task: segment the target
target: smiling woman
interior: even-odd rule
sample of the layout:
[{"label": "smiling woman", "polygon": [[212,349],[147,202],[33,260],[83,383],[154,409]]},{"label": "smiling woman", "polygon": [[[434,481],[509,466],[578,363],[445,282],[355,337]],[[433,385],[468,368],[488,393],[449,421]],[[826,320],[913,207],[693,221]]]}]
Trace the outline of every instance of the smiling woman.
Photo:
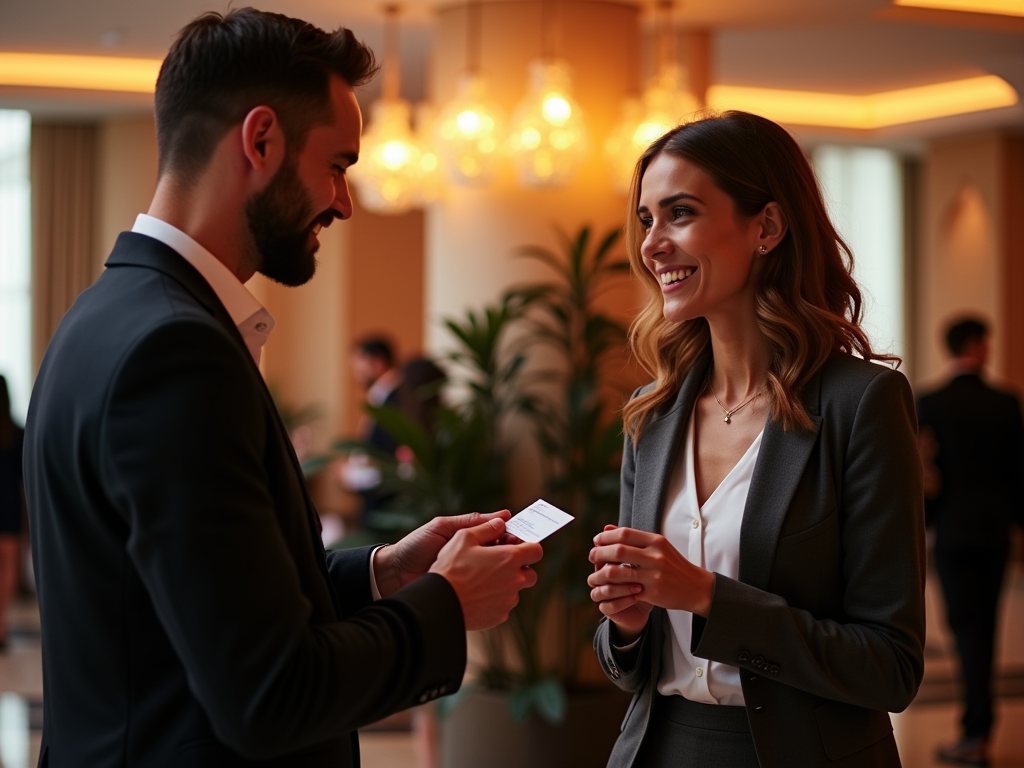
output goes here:
[{"label": "smiling woman", "polygon": [[754,114],[731,112],[676,127],[652,144],[637,164],[626,231],[631,265],[646,289],[647,303],[630,331],[633,351],[655,379],[626,405],[619,526],[608,526],[594,538],[591,596],[607,619],[594,638],[598,657],[610,679],[635,697],[608,765],[653,768],[723,766],[730,768],[897,768],[900,763],[888,715],[909,705],[923,676],[923,508],[913,400],[906,378],[882,363],[895,361],[874,351],[861,325],[861,293],[851,274],[853,255],[829,220],[813,173],[800,147],[780,126]]}]

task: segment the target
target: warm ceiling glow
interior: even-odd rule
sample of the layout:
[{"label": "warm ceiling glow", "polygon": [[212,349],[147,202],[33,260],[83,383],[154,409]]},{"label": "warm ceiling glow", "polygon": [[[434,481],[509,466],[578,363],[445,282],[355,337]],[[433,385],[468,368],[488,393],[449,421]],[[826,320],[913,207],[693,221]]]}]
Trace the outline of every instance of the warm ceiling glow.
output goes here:
[{"label": "warm ceiling glow", "polygon": [[893,4],[897,6],[924,8],[938,10],[956,11],[993,14],[1024,17],[1024,0],[893,0]]},{"label": "warm ceiling glow", "polygon": [[161,61],[156,59],[146,59],[111,57],[0,52],[0,85],[11,85],[147,93],[153,93]]},{"label": "warm ceiling glow", "polygon": [[900,124],[1010,106],[1018,102],[1018,95],[1012,87],[999,77],[990,75],[980,77],[865,95],[849,95],[721,85],[711,86],[708,91],[708,102],[715,110],[738,109],[762,114],[781,123],[870,130]]}]

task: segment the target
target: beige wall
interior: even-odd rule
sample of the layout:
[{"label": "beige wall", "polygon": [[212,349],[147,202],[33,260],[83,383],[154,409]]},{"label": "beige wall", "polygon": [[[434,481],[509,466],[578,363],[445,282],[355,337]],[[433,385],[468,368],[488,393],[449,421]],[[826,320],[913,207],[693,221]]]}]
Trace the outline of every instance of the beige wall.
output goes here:
[{"label": "beige wall", "polygon": [[1024,241],[1020,233],[1020,221],[1024,205],[1024,140],[995,132],[948,138],[931,144],[925,161],[922,187],[921,250],[916,270],[915,383],[924,388],[939,382],[948,372],[948,359],[941,336],[944,328],[957,314],[975,313],[989,320],[994,333],[989,372],[994,379],[1017,389],[1024,389],[1024,353],[1019,342],[1024,329],[1024,308],[1019,300],[1024,284]]},{"label": "beige wall", "polygon": [[942,340],[942,330],[951,318],[964,313],[981,314],[990,320],[997,343],[993,348],[991,371],[997,378],[1002,373],[1003,363],[999,342],[1004,335],[1001,281],[1003,237],[1001,232],[1003,209],[1001,154],[1002,138],[994,133],[939,140],[929,148],[924,169],[922,191],[921,253],[918,268],[915,376],[916,383],[926,385],[940,381],[947,369],[948,358]]},{"label": "beige wall", "polygon": [[157,175],[157,153],[154,121],[150,115],[131,118],[110,119],[100,126],[98,157],[98,223],[96,231],[96,274],[98,275],[119,233],[131,229],[137,214],[147,210],[156,185]]}]

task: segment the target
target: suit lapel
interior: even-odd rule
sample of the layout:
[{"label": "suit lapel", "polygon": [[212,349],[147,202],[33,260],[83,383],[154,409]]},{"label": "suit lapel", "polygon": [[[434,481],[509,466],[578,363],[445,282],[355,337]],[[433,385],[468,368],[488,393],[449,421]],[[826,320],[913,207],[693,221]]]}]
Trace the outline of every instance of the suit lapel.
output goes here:
[{"label": "suit lapel", "polygon": [[820,373],[811,379],[805,390],[804,403],[813,424],[813,429],[785,432],[779,422],[771,418],[766,425],[748,492],[742,520],[740,540],[739,581],[764,590],[768,584],[779,535],[789,507],[819,434],[821,419],[819,410],[820,390]]},{"label": "suit lapel", "polygon": [[711,357],[709,352],[703,354],[695,363],[686,377],[674,402],[667,412],[653,420],[646,428],[637,451],[634,487],[634,507],[633,528],[656,533],[660,525],[660,517],[671,469],[677,456],[681,433],[687,424],[695,402],[703,385]]},{"label": "suit lapel", "polygon": [[259,380],[266,406],[272,414],[279,438],[290,458],[291,464],[300,481],[311,536],[315,539],[315,547],[325,579],[329,586],[336,611],[340,611],[340,603],[329,578],[321,541],[321,525],[309,494],[300,463],[295,453],[289,436],[264,379],[235,323],[211,286],[191,264],[173,249],[156,239],[133,232],[123,232],[119,236],[105,266],[112,268],[123,266],[142,266],[162,272],[181,284],[189,293],[217,319],[242,350],[251,367],[254,376]]}]

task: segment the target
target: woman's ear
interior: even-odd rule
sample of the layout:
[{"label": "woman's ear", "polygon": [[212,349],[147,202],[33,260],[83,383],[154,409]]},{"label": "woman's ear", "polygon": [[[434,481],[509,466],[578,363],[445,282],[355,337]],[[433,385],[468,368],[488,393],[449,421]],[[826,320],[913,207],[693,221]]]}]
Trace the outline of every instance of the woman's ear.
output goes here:
[{"label": "woman's ear", "polygon": [[781,207],[773,201],[767,204],[760,214],[760,225],[756,247],[757,253],[762,256],[773,250],[783,238],[788,230],[788,225]]}]

